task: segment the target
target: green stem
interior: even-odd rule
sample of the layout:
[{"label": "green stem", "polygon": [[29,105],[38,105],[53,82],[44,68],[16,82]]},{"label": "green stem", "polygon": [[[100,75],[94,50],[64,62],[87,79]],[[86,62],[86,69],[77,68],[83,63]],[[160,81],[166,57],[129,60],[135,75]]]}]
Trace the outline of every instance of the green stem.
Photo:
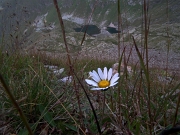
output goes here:
[{"label": "green stem", "polygon": [[105,104],[105,91],[103,91],[104,93],[103,99],[104,97],[103,102],[103,114],[104,116]]},{"label": "green stem", "polygon": [[173,128],[175,126],[178,113],[178,111],[180,103],[180,94],[179,92],[178,99],[176,109],[175,115],[174,117]]}]

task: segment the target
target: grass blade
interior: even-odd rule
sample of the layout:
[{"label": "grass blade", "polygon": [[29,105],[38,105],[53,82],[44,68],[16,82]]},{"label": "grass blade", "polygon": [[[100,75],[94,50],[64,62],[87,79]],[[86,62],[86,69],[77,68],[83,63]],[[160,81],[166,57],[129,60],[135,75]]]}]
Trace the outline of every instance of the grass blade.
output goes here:
[{"label": "grass blade", "polygon": [[0,80],[3,86],[4,87],[7,94],[12,102],[12,103],[15,107],[19,113],[20,116],[25,125],[25,126],[27,129],[29,133],[29,135],[33,135],[33,133],[31,129],[25,116],[23,112],[16,101],[14,97],[10,91],[9,87],[8,87],[3,78],[1,74],[0,75]]}]

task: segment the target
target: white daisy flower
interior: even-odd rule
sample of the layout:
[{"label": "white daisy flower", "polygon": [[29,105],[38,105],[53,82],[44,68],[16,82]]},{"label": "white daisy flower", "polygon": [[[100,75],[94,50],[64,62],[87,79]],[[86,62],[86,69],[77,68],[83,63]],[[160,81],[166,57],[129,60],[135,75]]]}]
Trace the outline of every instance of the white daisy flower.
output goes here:
[{"label": "white daisy flower", "polygon": [[105,66],[103,71],[99,68],[98,67],[98,71],[97,73],[94,69],[91,73],[90,71],[89,74],[92,79],[93,80],[87,79],[84,80],[90,85],[94,87],[91,88],[91,90],[107,90],[108,88],[113,86],[117,84],[118,83],[117,81],[119,78],[119,73],[117,73],[113,75],[112,70],[112,68],[110,68],[108,72],[107,67],[106,68]]}]

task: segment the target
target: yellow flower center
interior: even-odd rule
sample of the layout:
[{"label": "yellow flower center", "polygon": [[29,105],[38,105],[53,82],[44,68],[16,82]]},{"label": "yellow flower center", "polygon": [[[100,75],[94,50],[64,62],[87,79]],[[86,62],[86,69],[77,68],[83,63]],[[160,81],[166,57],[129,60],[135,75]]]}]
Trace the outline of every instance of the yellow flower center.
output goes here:
[{"label": "yellow flower center", "polygon": [[106,80],[101,80],[98,84],[99,87],[101,88],[105,88],[109,86],[110,84],[110,82]]}]

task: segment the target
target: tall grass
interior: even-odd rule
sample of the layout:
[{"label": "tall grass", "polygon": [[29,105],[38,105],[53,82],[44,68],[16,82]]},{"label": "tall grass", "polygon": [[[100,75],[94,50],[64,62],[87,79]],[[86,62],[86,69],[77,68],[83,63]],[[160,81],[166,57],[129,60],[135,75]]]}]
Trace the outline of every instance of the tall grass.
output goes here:
[{"label": "tall grass", "polygon": [[[121,9],[120,9],[122,1],[118,0],[116,4],[118,9],[118,28],[122,33],[118,33],[118,60],[108,59],[104,58],[103,53],[98,52],[103,57],[95,56],[94,58],[82,56],[79,51],[74,59],[69,52],[69,47],[67,42],[65,30],[60,9],[57,0],[53,0],[62,31],[63,39],[66,50],[64,58],[62,55],[50,55],[40,52],[36,52],[23,53],[20,49],[13,53],[6,53],[3,48],[0,51],[0,101],[0,126],[0,134],[17,134],[21,135],[32,134],[40,134],[44,135],[49,134],[101,134],[106,135],[110,134],[131,135],[155,135],[159,134],[163,135],[178,132],[180,128],[178,124],[180,117],[179,109],[180,99],[179,89],[180,85],[178,76],[171,75],[168,71],[169,68],[164,69],[153,67],[149,67],[148,40],[150,24],[150,16],[148,11],[149,5],[149,0],[143,0],[142,11],[142,41],[144,41],[141,51],[135,38],[129,33],[125,33],[132,37],[128,44],[132,43],[138,56],[138,63],[130,63],[132,52],[132,47],[130,52],[126,52],[126,47],[122,46],[123,27]],[[89,77],[88,72],[100,68],[106,67],[111,68],[115,62],[120,63],[118,70],[121,75],[117,86],[113,87],[106,91],[90,91],[84,80]],[[64,72],[57,75],[47,66],[57,66],[57,68],[65,68]],[[60,79],[67,76],[72,76],[72,80],[70,83],[64,82]],[[166,61],[168,66],[168,59],[170,46],[169,35],[167,40],[168,44]],[[98,2],[96,2],[89,19],[91,18]],[[82,46],[86,36],[85,32],[80,46]],[[128,73],[128,65],[131,65],[132,71]],[[121,64],[125,65],[122,70]],[[167,10],[168,8],[168,0],[167,2]],[[170,80],[166,80],[169,76]],[[168,36],[168,27],[167,34]],[[168,19],[168,11],[167,16]]]}]

